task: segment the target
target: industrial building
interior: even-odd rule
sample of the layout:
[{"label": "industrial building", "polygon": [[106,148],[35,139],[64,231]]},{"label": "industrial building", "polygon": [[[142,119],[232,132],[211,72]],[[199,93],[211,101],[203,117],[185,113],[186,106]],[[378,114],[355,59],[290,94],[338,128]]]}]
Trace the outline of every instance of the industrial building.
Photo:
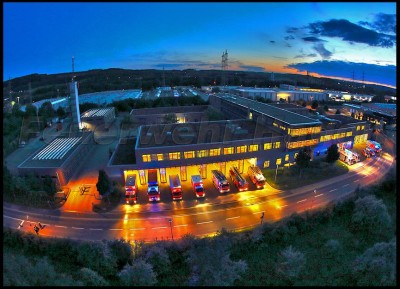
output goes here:
[{"label": "industrial building", "polygon": [[166,116],[171,115],[175,115],[178,123],[191,122],[197,122],[205,119],[206,115],[207,105],[203,105],[199,106],[187,106],[167,107],[147,108],[139,109],[135,109],[131,110],[130,115],[132,120],[140,125],[153,124],[161,124],[166,122]]},{"label": "industrial building", "polygon": [[250,98],[255,99],[253,98],[259,97],[273,102],[278,101],[284,101],[288,102],[302,100],[309,101],[313,101],[315,100],[320,101],[324,101],[328,100],[328,95],[322,90],[313,90],[309,89],[305,90],[287,90],[268,88],[238,88],[233,91],[233,93],[238,95],[242,97]]},{"label": "industrial building", "polygon": [[396,104],[378,103],[363,103],[359,105],[349,104],[344,104],[343,107],[344,112],[350,114],[356,119],[364,120],[369,122],[378,124],[380,129],[384,129],[388,127],[395,126],[397,121]]},{"label": "industrial building", "polygon": [[66,185],[72,176],[80,167],[85,162],[83,161],[90,151],[93,144],[93,133],[78,133],[71,137],[60,137],[53,140],[47,145],[34,153],[18,166],[18,172],[21,176],[32,174],[38,177],[50,176],[57,181],[61,186]]},{"label": "industrial building", "polygon": [[128,164],[120,164],[113,162],[113,156],[107,167],[109,176],[123,175],[124,170],[138,170],[141,183],[145,181],[145,170],[154,168],[159,169],[161,179],[166,179],[170,168],[179,168],[182,181],[191,177],[187,175],[187,167],[192,166],[197,167],[202,178],[207,178],[207,167],[216,167],[226,174],[229,165],[236,165],[241,173],[251,164],[264,168],[274,168],[294,164],[296,155],[301,148],[310,147],[313,153],[313,157],[321,157],[330,145],[344,142],[353,144],[366,141],[371,130],[365,121],[357,120],[342,116],[328,117],[303,115],[274,105],[270,105],[239,96],[224,94],[210,95],[210,105],[224,114],[230,120],[220,121],[210,121],[147,125],[142,125],[139,129],[134,148],[129,148],[129,154],[135,154],[134,163]]},{"label": "industrial building", "polygon": [[114,106],[109,108],[95,109],[91,109],[81,114],[81,117],[82,127],[90,130],[99,129],[108,129],[110,126],[115,120],[115,110]]}]

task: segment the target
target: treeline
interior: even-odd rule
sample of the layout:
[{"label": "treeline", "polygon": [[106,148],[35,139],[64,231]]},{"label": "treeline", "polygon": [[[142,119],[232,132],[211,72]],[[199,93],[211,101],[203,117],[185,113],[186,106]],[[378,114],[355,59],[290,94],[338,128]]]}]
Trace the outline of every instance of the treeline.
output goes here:
[{"label": "treeline", "polygon": [[396,286],[396,184],[395,171],[392,171],[388,178],[380,184],[366,189],[358,188],[351,198],[312,213],[294,214],[276,223],[264,223],[253,230],[240,233],[229,232],[223,228],[214,237],[200,239],[189,234],[174,242],[162,240],[151,245],[136,241],[130,243],[123,240],[88,242],[63,239],[41,238],[35,235],[9,229],[3,229],[3,285],[49,285],[133,286],[142,285],[171,286],[193,285],[202,286],[227,286],[231,285],[248,286]]},{"label": "treeline", "polygon": [[[163,79],[165,75],[165,84],[168,86],[193,86],[198,87],[212,85],[222,85],[222,79],[221,70],[195,70],[191,69],[181,70],[156,70],[152,69],[144,70],[139,70],[119,69],[113,68],[102,70],[98,69],[74,73],[76,79],[79,83],[79,90],[80,94],[90,93],[103,91],[129,89],[141,89],[144,91],[150,90],[163,85]],[[337,80],[326,78],[316,78],[316,77],[293,74],[284,74],[274,73],[274,80],[271,80],[271,73],[259,72],[237,71],[225,71],[224,76],[226,85],[239,85],[251,87],[274,87],[284,83],[293,85],[328,89],[341,91],[346,90],[355,93],[359,93],[377,95],[377,99],[384,103],[383,95],[395,95],[395,90],[381,86],[365,84],[365,87],[351,82],[341,81],[339,85]],[[3,82],[3,94],[9,96],[11,89],[13,98],[20,97],[20,104],[30,103],[29,83],[31,83],[31,93],[33,101],[60,96],[65,96],[69,94],[69,84],[72,78],[72,73],[63,73],[59,74],[34,74],[9,80]]]}]

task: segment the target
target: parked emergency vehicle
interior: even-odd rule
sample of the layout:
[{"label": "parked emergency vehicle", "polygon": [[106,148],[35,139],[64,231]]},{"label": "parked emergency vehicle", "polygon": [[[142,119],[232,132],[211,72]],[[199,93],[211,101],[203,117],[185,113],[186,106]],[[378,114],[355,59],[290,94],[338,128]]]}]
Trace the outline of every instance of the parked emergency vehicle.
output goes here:
[{"label": "parked emergency vehicle", "polygon": [[221,193],[229,192],[230,190],[230,186],[228,181],[224,174],[221,171],[217,170],[212,170],[212,181],[214,185],[219,191]]}]

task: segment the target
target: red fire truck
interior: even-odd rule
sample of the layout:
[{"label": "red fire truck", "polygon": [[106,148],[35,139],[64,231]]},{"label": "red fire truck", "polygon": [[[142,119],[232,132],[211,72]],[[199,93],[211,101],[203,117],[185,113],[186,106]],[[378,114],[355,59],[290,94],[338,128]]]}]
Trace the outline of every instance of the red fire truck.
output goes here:
[{"label": "red fire truck", "polygon": [[125,185],[125,198],[126,204],[130,204],[130,205],[138,203],[137,202],[137,197],[136,178],[136,174],[129,174],[126,176]]},{"label": "red fire truck", "polygon": [[180,180],[178,175],[170,175],[169,177],[170,189],[173,201],[174,200],[181,200],[182,198],[182,190]]},{"label": "red fire truck", "polygon": [[200,175],[194,175],[192,176],[191,177],[191,181],[193,190],[196,195],[197,198],[201,198],[205,197],[205,192],[203,182]]},{"label": "red fire truck", "polygon": [[238,189],[240,191],[248,190],[248,183],[240,173],[236,167],[231,167],[229,172],[232,180],[235,185]]},{"label": "red fire truck", "polygon": [[263,188],[266,180],[259,167],[257,166],[249,166],[248,170],[248,174],[252,182],[256,185],[257,189]]}]

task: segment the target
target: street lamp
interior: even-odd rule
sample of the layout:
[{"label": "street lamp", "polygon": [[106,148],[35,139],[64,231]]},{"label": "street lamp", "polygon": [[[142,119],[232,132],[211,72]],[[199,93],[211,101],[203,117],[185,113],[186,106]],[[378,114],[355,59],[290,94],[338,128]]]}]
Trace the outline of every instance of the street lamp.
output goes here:
[{"label": "street lamp", "polygon": [[262,214],[260,218],[261,220],[261,225],[263,222],[264,216],[264,212],[262,212]]},{"label": "street lamp", "polygon": [[275,184],[276,182],[277,174],[278,166],[279,166],[277,163],[276,167],[275,180]]},{"label": "street lamp", "polygon": [[171,232],[172,240],[174,240],[173,236],[172,225],[172,219],[170,219],[172,218],[168,219],[169,225],[170,223],[170,228]]}]

